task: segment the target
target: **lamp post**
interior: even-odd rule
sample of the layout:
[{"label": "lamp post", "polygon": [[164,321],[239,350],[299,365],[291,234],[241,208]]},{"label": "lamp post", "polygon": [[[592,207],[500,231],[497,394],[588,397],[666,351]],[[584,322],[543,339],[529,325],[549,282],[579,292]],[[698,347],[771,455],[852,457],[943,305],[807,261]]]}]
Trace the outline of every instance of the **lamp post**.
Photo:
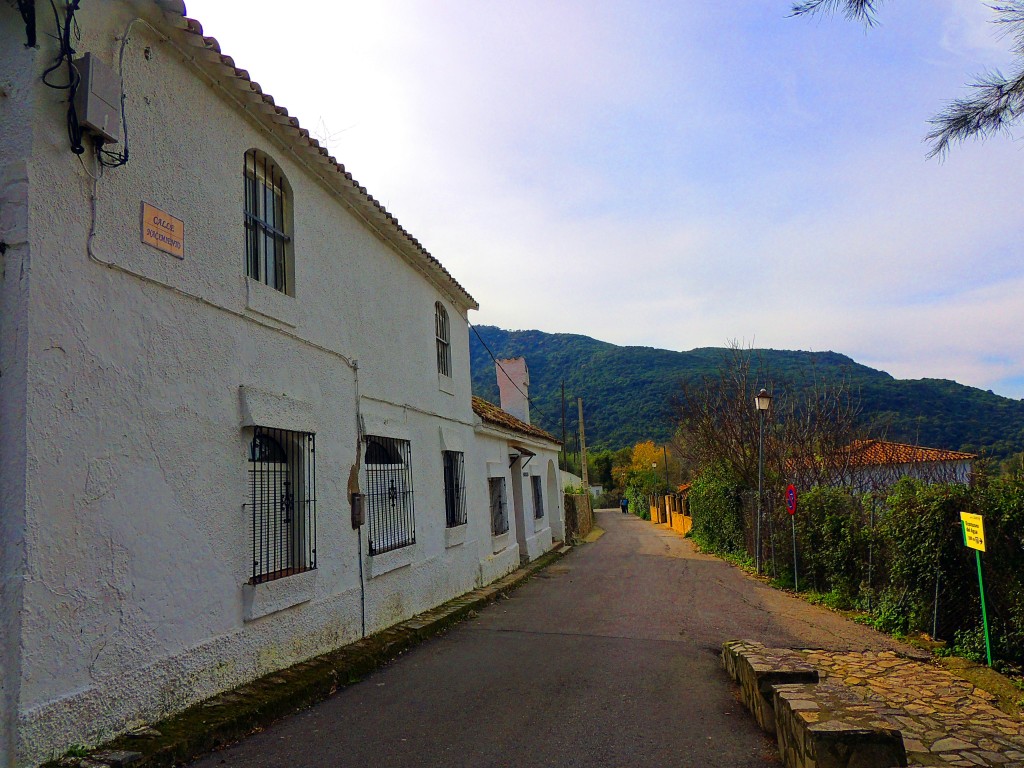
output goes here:
[{"label": "lamp post", "polygon": [[761,574],[761,531],[763,484],[763,431],[765,414],[769,409],[771,401],[771,395],[763,387],[755,397],[755,404],[759,417],[758,484],[758,489],[755,544],[755,566],[757,574]]},{"label": "lamp post", "polygon": [[[657,462],[651,462],[653,482],[657,482]],[[652,511],[652,518],[654,517],[653,512],[654,506],[653,504],[656,493],[652,492],[648,500],[649,506]]]}]

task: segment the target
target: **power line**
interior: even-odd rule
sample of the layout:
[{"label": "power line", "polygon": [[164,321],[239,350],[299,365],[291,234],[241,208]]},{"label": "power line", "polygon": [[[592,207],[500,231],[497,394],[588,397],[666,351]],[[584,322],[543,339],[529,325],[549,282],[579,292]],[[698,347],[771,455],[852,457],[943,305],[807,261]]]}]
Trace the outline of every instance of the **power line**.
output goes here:
[{"label": "power line", "polygon": [[549,414],[537,405],[529,395],[521,389],[503,367],[482,337],[476,327],[471,323],[466,322],[476,335],[478,339],[491,358],[497,368],[501,370],[516,389],[541,416],[550,423],[554,423],[550,418]]}]

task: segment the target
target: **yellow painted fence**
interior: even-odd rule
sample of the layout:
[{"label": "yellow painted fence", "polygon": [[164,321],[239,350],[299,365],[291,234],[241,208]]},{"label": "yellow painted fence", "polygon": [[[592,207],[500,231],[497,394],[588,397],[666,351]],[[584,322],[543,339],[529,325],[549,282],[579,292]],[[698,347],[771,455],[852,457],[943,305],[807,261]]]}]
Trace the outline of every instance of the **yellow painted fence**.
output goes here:
[{"label": "yellow painted fence", "polygon": [[687,499],[684,494],[668,494],[666,495],[654,495],[649,498],[650,516],[652,523],[666,525],[683,535],[688,534],[692,527],[692,519],[689,513]]}]

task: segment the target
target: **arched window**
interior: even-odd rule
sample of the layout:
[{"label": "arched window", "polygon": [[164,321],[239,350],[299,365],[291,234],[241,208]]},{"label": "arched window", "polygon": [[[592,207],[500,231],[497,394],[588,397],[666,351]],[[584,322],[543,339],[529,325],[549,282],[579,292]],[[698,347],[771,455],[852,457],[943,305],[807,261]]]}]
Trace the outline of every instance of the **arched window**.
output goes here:
[{"label": "arched window", "polygon": [[283,173],[265,153],[250,148],[245,154],[244,173],[244,223],[246,239],[246,273],[248,277],[288,295],[294,295],[293,279],[294,273],[291,257],[291,236],[289,187]]},{"label": "arched window", "polygon": [[450,339],[449,316],[441,302],[435,302],[435,329],[437,352],[437,360],[438,372],[445,376],[451,376]]}]

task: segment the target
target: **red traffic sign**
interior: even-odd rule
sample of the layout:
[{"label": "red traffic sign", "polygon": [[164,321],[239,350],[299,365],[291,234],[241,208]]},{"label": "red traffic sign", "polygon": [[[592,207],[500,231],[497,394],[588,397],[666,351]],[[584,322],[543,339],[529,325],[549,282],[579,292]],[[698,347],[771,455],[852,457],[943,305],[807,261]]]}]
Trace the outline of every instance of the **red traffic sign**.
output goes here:
[{"label": "red traffic sign", "polygon": [[790,484],[787,488],[785,494],[785,503],[789,514],[794,516],[797,506],[797,492],[794,485]]}]

